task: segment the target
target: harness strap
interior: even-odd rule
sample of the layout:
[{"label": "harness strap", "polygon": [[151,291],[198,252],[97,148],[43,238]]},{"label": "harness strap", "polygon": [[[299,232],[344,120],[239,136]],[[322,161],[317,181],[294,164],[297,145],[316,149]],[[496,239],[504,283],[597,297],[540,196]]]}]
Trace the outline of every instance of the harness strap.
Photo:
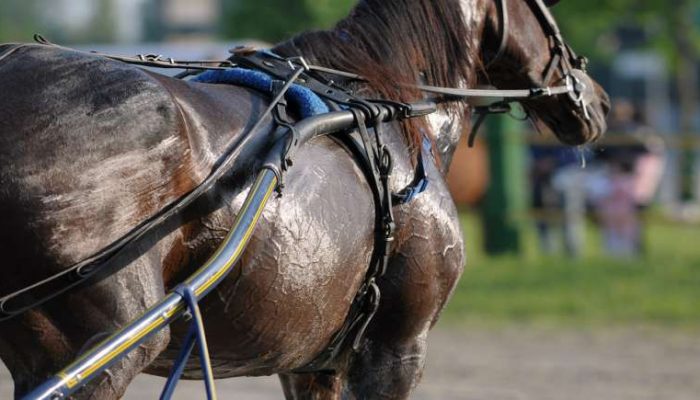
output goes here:
[{"label": "harness strap", "polygon": [[310,362],[294,371],[298,373],[323,371],[331,369],[331,363],[349,344],[354,351],[359,351],[364,343],[363,339],[369,325],[379,308],[381,295],[377,279],[386,273],[394,230],[391,197],[389,183],[391,172],[391,161],[380,155],[381,147],[377,149],[376,144],[381,142],[380,133],[375,126],[372,138],[365,121],[365,112],[360,108],[352,108],[348,110],[354,114],[357,131],[351,134],[344,132],[333,136],[351,153],[368,181],[374,199],[375,209],[375,245],[365,278],[353,301],[343,326],[335,334],[326,348]]},{"label": "harness strap", "polygon": [[557,52],[556,52],[550,61],[543,75],[543,82],[550,82],[555,71],[557,67],[558,67],[561,60],[562,55]]},{"label": "harness strap", "polygon": [[[285,176],[284,172],[288,171],[293,164],[293,159],[298,147],[299,139],[299,133],[295,126],[293,119],[289,115],[287,111],[288,102],[283,97],[276,105],[273,111],[273,118],[278,126],[277,129],[280,133],[289,132],[290,136],[280,164],[282,170],[278,172],[278,182],[277,191],[280,196],[286,185],[284,180]],[[284,89],[285,81],[273,81],[272,90],[273,95],[281,94]]]},{"label": "harness strap", "polygon": [[181,61],[155,54],[142,54],[135,57],[114,55],[93,51],[87,52],[66,47],[53,43],[39,34],[35,34],[34,39],[39,45],[50,46],[91,55],[98,56],[135,65],[158,68],[169,69],[181,69],[198,71],[213,70],[225,70],[234,66],[227,60],[222,61],[218,60],[213,60]]},{"label": "harness strap", "polygon": [[23,47],[28,46],[25,44],[12,44],[4,53],[0,54],[0,61],[2,61]]},{"label": "harness strap", "polygon": [[468,147],[473,149],[480,128],[486,120],[489,115],[496,114],[505,114],[511,112],[511,106],[508,102],[505,101],[499,102],[486,106],[475,107],[475,114],[477,115],[477,119],[470,132],[468,139]]},{"label": "harness strap", "polygon": [[421,151],[418,156],[418,160],[413,179],[411,183],[404,189],[392,195],[393,203],[396,204],[407,204],[414,200],[418,195],[426,190],[430,184],[427,176],[428,162],[427,158],[432,154],[432,142],[425,134],[423,137]]},{"label": "harness strap", "polygon": [[425,92],[445,95],[447,96],[461,98],[498,98],[516,100],[522,100],[533,99],[545,96],[551,96],[571,93],[573,89],[570,84],[551,87],[540,87],[528,89],[512,90],[488,89],[449,88],[426,85],[406,85]]},{"label": "harness strap", "polygon": [[493,65],[497,61],[501,58],[504,53],[507,46],[508,35],[509,31],[509,14],[507,8],[507,0],[503,0],[499,1],[495,1],[499,14],[499,21],[501,33],[501,39],[496,53],[486,65],[485,68],[487,69]]},{"label": "harness strap", "polygon": [[540,23],[546,34],[555,38],[558,43],[564,43],[563,37],[560,30],[549,9],[542,0],[527,0],[532,5],[532,9],[534,14],[537,18]]}]

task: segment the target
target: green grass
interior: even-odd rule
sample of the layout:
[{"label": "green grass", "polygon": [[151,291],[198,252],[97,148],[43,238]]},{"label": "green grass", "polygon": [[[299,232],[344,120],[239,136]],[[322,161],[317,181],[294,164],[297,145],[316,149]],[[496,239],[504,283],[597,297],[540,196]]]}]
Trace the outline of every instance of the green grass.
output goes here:
[{"label": "green grass", "polygon": [[463,218],[467,247],[467,267],[455,293],[444,314],[444,320],[448,323],[510,324],[510,323],[580,327],[584,326],[641,325],[700,328],[700,241],[697,234],[700,230],[695,226],[653,223],[648,226],[647,254],[638,260],[616,260],[601,255],[596,229],[588,228],[586,253],[579,261],[560,257],[544,257],[538,253],[536,240],[531,232],[525,236],[525,253],[521,256],[485,257],[481,249],[478,221],[474,215],[464,213]]}]

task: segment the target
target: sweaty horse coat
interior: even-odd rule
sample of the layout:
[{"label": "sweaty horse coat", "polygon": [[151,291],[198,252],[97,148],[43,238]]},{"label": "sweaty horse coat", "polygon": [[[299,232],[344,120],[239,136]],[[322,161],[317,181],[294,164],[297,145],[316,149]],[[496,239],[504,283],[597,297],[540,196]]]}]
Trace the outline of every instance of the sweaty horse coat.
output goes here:
[{"label": "sweaty horse coat", "polygon": [[[462,130],[462,117],[468,110],[462,103],[411,127],[395,125],[384,133],[388,148],[396,155],[391,189],[399,190],[412,180],[414,137],[422,129],[434,136],[441,165],[429,164],[430,189],[411,204],[395,207],[396,239],[387,275],[379,281],[383,301],[360,351],[344,351],[327,373],[292,374],[322,350],[342,324],[367,269],[374,242],[374,204],[368,184],[347,150],[329,138],[319,138],[299,150],[283,196],[271,200],[238,269],[201,303],[217,377],[280,373],[287,398],[309,397],[406,398],[419,379],[425,359],[427,335],[455,285],[464,265],[463,242],[456,211],[442,178]],[[10,293],[89,256],[202,181],[225,148],[241,139],[264,109],[267,99],[250,89],[177,81],[94,56],[32,46],[21,49],[0,63],[0,93],[13,95],[0,98],[0,207],[4,214],[0,235],[0,251],[4,255],[0,293]],[[0,355],[11,371],[19,395],[74,358],[83,347],[134,318],[200,265],[225,236],[270,136],[271,120],[266,133],[262,132],[224,180],[190,208],[139,241],[112,263],[120,270],[0,325]],[[303,54],[314,62],[371,76],[367,92],[404,100],[417,97],[415,92],[394,89],[396,80],[422,79],[432,85],[455,86],[476,83],[478,59],[500,30],[494,2],[484,0],[392,1],[366,0],[334,30],[303,35],[277,48],[282,55]],[[547,40],[525,2],[508,2],[513,22],[503,57],[490,71],[493,83],[506,87],[539,85],[549,56]],[[176,324],[117,364],[99,380],[79,393],[78,397],[117,398],[141,369],[163,374],[173,358],[184,326]],[[604,129],[599,117],[606,112],[606,98],[600,93],[593,121],[587,121],[566,102],[553,98],[526,104],[569,142],[583,142],[597,137]],[[186,376],[198,378],[198,371],[189,370]]]},{"label": "sweaty horse coat", "polygon": [[[0,201],[14,218],[8,218],[5,243],[14,248],[8,265],[16,279],[3,282],[3,292],[13,291],[37,279],[28,266],[37,265],[51,272],[81,260],[113,241],[159,208],[191,189],[209,171],[219,152],[238,139],[265,104],[261,94],[247,89],[174,81],[107,60],[49,48],[27,47],[1,67],[11,69],[16,61],[29,70],[43,70],[2,84],[3,91],[32,93],[5,112],[27,116],[3,127],[2,159],[12,159],[12,170],[3,169],[4,195]],[[324,347],[343,322],[368,265],[373,244],[374,218],[373,198],[359,168],[343,148],[326,137],[301,148],[282,197],[271,200],[240,269],[202,303],[217,377],[268,373],[302,366]],[[186,213],[140,242],[135,261],[120,259],[114,263],[132,263],[109,279],[65,295],[94,313],[81,319],[47,304],[23,318],[48,333],[39,342],[75,352],[95,335],[136,317],[149,297],[155,300],[200,264],[223,238],[240,203],[249,174],[241,174],[260,166],[253,154],[242,155],[239,168],[197,204],[197,210]],[[452,248],[444,256],[454,257],[454,277],[462,268],[461,236],[458,225],[444,225],[452,211],[432,207],[433,223],[400,223],[399,242],[438,235],[451,235]],[[405,257],[443,258],[443,249],[428,249]],[[33,345],[33,338],[21,334],[10,340],[17,349]],[[57,327],[71,327],[78,337],[73,344]],[[45,105],[52,90],[62,91],[60,103]],[[395,323],[405,320],[407,310],[391,312]],[[402,182],[410,181],[411,163],[404,163]],[[158,283],[161,264],[174,269],[164,271],[165,281]],[[52,360],[40,358],[33,361],[39,369]],[[242,337],[232,342],[230,332],[243,332]],[[86,123],[85,117],[99,116],[98,123]],[[175,354],[167,350],[160,358],[164,362]],[[261,152],[268,139],[262,133],[259,148]],[[150,368],[165,372],[157,360]],[[411,207],[424,207],[428,196]],[[438,170],[432,170],[433,180],[440,182]],[[426,308],[425,314],[434,313],[435,304]],[[409,271],[397,271],[403,281]],[[68,74],[78,67],[84,74]],[[6,322],[11,328],[25,323]],[[399,137],[391,145],[404,145]],[[212,213],[201,217],[203,209]],[[40,130],[42,135],[26,134]],[[448,286],[433,289],[449,291]]]}]

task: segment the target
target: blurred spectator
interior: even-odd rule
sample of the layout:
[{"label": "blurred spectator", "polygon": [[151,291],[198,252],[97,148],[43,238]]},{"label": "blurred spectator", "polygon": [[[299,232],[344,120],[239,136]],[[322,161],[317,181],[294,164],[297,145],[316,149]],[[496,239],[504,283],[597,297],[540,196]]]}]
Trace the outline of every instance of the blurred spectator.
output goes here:
[{"label": "blurred spectator", "polygon": [[659,136],[654,134],[649,133],[644,135],[639,139],[643,140],[644,145],[644,149],[639,155],[635,164],[635,198],[639,206],[644,207],[648,206],[652,203],[660,185],[664,170],[666,154],[665,144]]},{"label": "blurred spectator", "polygon": [[581,255],[585,243],[585,228],[586,206],[590,205],[602,234],[605,251],[610,255],[618,257],[634,257],[644,252],[644,238],[643,210],[654,201],[663,173],[665,150],[663,140],[645,124],[643,116],[629,100],[617,100],[614,104],[610,125],[610,133],[596,149],[590,166],[582,169],[581,160],[585,156],[582,152],[563,146],[547,144],[532,144],[531,149],[532,158],[531,177],[531,198],[541,250],[545,254],[553,254],[563,249],[567,255],[574,257]]},{"label": "blurred spectator", "polygon": [[552,220],[551,215],[554,215],[560,208],[561,199],[559,194],[552,185],[552,178],[557,166],[556,159],[550,156],[542,156],[544,157],[534,159],[531,174],[532,196],[532,206],[536,214],[536,228],[542,251],[546,254],[552,254],[556,252],[556,244],[555,233],[552,229]]},{"label": "blurred spectator", "polygon": [[583,193],[579,193],[576,185],[571,186],[568,184],[579,180],[577,176],[580,167],[580,154],[570,148],[562,146],[541,145],[531,145],[531,152],[533,163],[531,169],[531,200],[536,222],[536,228],[542,252],[546,254],[553,254],[557,252],[563,247],[567,254],[573,256],[579,255],[581,250],[583,237],[581,223],[585,216],[585,206]]},{"label": "blurred spectator", "polygon": [[633,160],[628,159],[612,160],[608,163],[604,179],[599,181],[596,190],[596,195],[593,200],[596,214],[599,220],[602,231],[605,249],[608,254],[613,256],[628,257],[637,255],[640,250],[640,223],[639,212],[635,196],[635,181]]},{"label": "blurred spectator", "polygon": [[559,169],[555,175],[553,183],[556,190],[561,194],[562,202],[561,210],[562,216],[562,226],[564,248],[567,255],[571,257],[577,257],[581,256],[585,242],[586,193],[586,182],[588,170],[583,168],[580,162],[576,164],[570,164]]},{"label": "blurred spectator", "polygon": [[643,227],[641,211],[652,202],[662,177],[664,161],[664,148],[662,140],[652,133],[651,129],[644,123],[643,115],[637,111],[633,104],[625,99],[614,101],[612,117],[609,123],[611,134],[621,139],[620,145],[599,149],[597,158],[602,165],[603,174],[599,174],[589,182],[589,194],[601,227],[606,251],[611,255],[627,257],[639,255],[643,250]]},{"label": "blurred spectator", "polygon": [[642,115],[637,112],[637,108],[629,99],[619,98],[614,100],[611,114],[608,123],[608,129],[610,133],[617,134],[623,133],[628,134],[636,133],[639,129],[645,129],[646,127],[642,121]]}]

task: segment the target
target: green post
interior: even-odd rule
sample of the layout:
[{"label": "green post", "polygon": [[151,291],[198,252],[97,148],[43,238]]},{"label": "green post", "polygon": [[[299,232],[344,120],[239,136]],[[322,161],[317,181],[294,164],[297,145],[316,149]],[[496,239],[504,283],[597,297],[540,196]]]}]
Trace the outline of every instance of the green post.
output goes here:
[{"label": "green post", "polygon": [[491,176],[490,183],[482,208],[482,220],[485,252],[490,255],[498,255],[512,253],[517,253],[521,252],[522,221],[526,208],[526,181],[524,136],[522,124],[508,116],[491,116],[487,121],[486,126],[487,132],[485,136],[488,144],[490,171]]},{"label": "green post", "polygon": [[692,202],[696,198],[695,185],[695,177],[696,173],[695,169],[696,165],[696,151],[693,147],[693,136],[689,134],[683,134],[681,142],[682,144],[682,149],[680,153],[680,178],[681,182],[680,187],[680,198],[682,202],[687,203]]}]

